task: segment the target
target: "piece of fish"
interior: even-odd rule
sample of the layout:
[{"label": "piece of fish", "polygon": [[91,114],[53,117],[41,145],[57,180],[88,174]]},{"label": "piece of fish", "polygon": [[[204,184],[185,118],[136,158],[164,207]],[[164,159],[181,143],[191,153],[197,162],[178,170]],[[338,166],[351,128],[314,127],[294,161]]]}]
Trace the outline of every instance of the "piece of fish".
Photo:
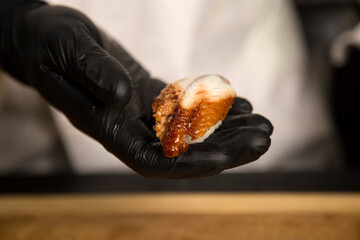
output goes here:
[{"label": "piece of fish", "polygon": [[155,121],[156,136],[160,138],[164,153],[167,157],[174,157],[187,150],[190,144],[202,142],[209,136],[219,127],[226,116],[234,101],[236,93],[228,80],[221,76],[208,74],[196,77],[188,77],[175,82],[165,87],[154,101],[152,105]]}]

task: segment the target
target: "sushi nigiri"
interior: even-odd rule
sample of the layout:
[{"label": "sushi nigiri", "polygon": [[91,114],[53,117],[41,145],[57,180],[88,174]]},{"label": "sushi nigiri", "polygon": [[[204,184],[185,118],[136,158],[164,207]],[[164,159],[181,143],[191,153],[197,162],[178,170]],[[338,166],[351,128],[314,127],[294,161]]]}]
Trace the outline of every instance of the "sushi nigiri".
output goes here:
[{"label": "sushi nigiri", "polygon": [[236,93],[228,80],[219,75],[211,75],[209,74],[196,77],[190,77],[182,79],[170,84],[161,91],[159,95],[154,101],[152,105],[155,121],[155,126],[156,136],[160,139],[164,153],[168,157],[174,157],[187,150],[190,144],[198,143],[202,142],[214,132],[219,127],[229,111],[235,99]]}]

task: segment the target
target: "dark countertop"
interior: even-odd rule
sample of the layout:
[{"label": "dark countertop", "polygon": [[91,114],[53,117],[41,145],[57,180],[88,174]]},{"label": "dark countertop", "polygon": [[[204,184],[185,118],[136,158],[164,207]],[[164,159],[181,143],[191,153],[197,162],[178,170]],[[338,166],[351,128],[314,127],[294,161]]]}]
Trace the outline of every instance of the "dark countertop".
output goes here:
[{"label": "dark countertop", "polygon": [[43,193],[106,193],[129,192],[236,192],[240,191],[281,192],[343,192],[356,192],[360,191],[360,170],[337,173],[286,173],[278,174],[274,173],[262,174],[221,174],[216,176],[205,178],[186,180],[175,180],[149,179],[133,174],[88,175],[28,176],[6,176],[0,177],[0,194]]}]

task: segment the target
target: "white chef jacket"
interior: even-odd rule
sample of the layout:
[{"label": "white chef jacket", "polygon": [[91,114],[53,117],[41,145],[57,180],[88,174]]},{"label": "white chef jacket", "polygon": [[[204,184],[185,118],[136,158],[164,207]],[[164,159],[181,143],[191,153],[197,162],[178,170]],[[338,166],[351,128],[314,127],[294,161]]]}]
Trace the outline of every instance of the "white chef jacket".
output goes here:
[{"label": "white chef jacket", "polygon": [[[189,76],[210,73],[221,74],[230,80],[238,95],[251,101],[255,112],[263,115],[270,119],[274,126],[274,132],[272,136],[272,144],[268,152],[259,160],[230,171],[263,172],[314,171],[339,168],[341,159],[335,131],[326,107],[324,86],[319,85],[319,76],[314,72],[307,72],[307,57],[298,21],[290,1],[283,0],[184,0],[180,1],[158,0],[54,0],[50,2],[75,8],[84,13],[111,36],[118,40],[121,45],[154,76],[168,83]],[[53,110],[58,128],[75,171],[79,173],[88,173],[130,171],[127,167],[95,141],[74,128],[62,114]]]}]

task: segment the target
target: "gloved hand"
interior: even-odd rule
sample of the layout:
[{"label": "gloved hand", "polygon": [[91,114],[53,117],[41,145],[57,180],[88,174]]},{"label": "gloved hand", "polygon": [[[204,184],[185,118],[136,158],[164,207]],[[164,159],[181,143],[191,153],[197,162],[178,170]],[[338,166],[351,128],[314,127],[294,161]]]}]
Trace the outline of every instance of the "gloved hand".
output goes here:
[{"label": "gloved hand", "polygon": [[203,143],[190,145],[188,151],[174,158],[168,158],[164,156],[160,142],[156,137],[153,129],[154,121],[152,115],[151,104],[165,84],[153,78],[121,47],[97,28],[86,16],[72,9],[44,4],[37,1],[5,1],[0,8],[2,12],[0,34],[0,63],[4,69],[21,81],[34,87],[50,103],[64,113],[73,124],[82,131],[100,142],[103,146],[136,172],[146,177],[165,178],[190,178],[214,175],[226,169],[242,165],[258,159],[269,148],[272,125],[268,120],[259,115],[251,114],[251,104],[244,99],[237,98],[229,114],[221,127]]}]

